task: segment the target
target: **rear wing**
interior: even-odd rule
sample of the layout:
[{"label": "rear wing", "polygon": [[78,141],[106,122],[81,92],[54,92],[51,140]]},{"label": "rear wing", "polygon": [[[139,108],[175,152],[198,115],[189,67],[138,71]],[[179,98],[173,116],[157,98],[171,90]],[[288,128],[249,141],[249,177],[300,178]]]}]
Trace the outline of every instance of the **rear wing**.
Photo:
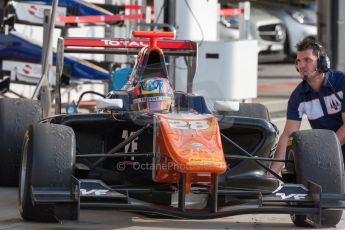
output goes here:
[{"label": "rear wing", "polygon": [[[150,45],[150,39],[124,39],[110,38],[112,39],[104,38],[75,38],[69,37],[67,38],[59,38],[58,42],[59,52],[72,53],[87,53],[108,54],[112,54],[117,55],[121,54],[126,55],[133,55],[138,54],[141,49],[142,48]],[[189,41],[167,40],[157,40],[157,47],[163,50],[164,54],[170,56],[186,56],[197,57],[197,49],[198,47],[196,42]]]},{"label": "rear wing", "polygon": [[[103,54],[126,55],[137,55],[143,47],[150,46],[156,46],[163,50],[164,55],[169,56],[186,56],[187,57],[189,75],[194,77],[196,71],[197,59],[197,51],[198,47],[197,43],[192,41],[170,40],[157,40],[161,37],[171,37],[171,32],[159,32],[153,31],[149,32],[145,31],[134,31],[133,34],[141,38],[128,39],[106,38],[77,38],[73,37],[61,38],[58,39],[57,58],[62,60],[64,53],[84,53]],[[57,62],[61,64],[58,70],[62,71],[63,66],[62,65],[63,61]],[[154,38],[155,44],[151,43]],[[57,72],[61,77],[61,73]]]}]

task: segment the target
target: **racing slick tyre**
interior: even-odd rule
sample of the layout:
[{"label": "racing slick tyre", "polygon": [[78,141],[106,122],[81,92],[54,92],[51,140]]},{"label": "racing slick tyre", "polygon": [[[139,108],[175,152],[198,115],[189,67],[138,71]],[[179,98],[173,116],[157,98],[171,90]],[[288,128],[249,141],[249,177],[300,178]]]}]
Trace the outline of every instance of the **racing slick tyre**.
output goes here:
[{"label": "racing slick tyre", "polygon": [[2,98],[0,101],[0,168],[0,186],[18,186],[20,161],[24,134],[29,125],[36,123],[42,118],[42,114],[39,102],[34,100],[24,99]]},{"label": "racing slick tyre", "polygon": [[269,111],[268,110],[265,105],[257,103],[240,103],[238,111],[228,111],[225,113],[226,115],[235,116],[241,116],[246,117],[257,118],[266,120],[270,121]]},{"label": "racing slick tyre", "polygon": [[[312,181],[322,187],[322,192],[333,193],[338,193],[342,194],[344,191],[344,167],[341,147],[336,135],[333,131],[327,130],[321,130],[316,129],[312,130],[305,130],[296,132],[291,135],[288,145],[286,154],[287,160],[291,160],[295,163],[286,163],[286,170],[292,172],[294,179],[296,183],[303,184],[306,188],[308,185],[308,180]],[[322,212],[321,226],[335,226],[340,221],[343,210],[326,210]],[[291,218],[296,227],[308,227],[312,226],[307,220],[307,215],[301,215],[291,214]]]},{"label": "racing slick tyre", "polygon": [[24,220],[44,222],[55,222],[64,219],[76,220],[78,217],[78,203],[72,205],[69,203],[58,203],[50,202],[34,204],[33,199],[33,189],[38,188],[54,191],[60,189],[68,189],[70,192],[72,176],[74,172],[76,148],[75,135],[72,129],[66,126],[53,124],[37,124],[29,127],[24,137],[24,142],[20,174],[19,193],[19,210],[21,215]]}]

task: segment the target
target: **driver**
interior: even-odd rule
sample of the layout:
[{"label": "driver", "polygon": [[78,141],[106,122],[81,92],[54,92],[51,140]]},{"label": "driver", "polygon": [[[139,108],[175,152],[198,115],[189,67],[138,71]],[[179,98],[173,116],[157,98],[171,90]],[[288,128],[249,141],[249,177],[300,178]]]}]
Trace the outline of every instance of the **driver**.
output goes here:
[{"label": "driver", "polygon": [[131,108],[132,110],[147,113],[168,113],[174,106],[174,92],[171,86],[169,81],[167,79],[158,77],[152,78],[147,78],[140,80],[134,88],[130,92],[130,96],[132,100]]}]

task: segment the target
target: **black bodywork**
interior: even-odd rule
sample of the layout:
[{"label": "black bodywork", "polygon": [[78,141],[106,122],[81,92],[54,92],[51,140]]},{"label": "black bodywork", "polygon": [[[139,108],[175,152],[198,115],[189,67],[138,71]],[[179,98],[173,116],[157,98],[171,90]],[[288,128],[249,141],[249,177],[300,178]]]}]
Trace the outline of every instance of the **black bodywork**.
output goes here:
[{"label": "black bodywork", "polygon": [[[132,141],[122,147],[117,149],[117,152],[128,154],[128,157],[113,157],[103,161],[98,167],[109,169],[113,174],[117,174],[116,165],[120,162],[124,162],[127,169],[115,176],[111,176],[111,180],[123,183],[126,181],[133,183],[141,182],[152,184],[152,170],[133,170],[133,165],[140,164],[152,164],[152,156],[146,156],[135,157],[136,154],[148,153],[152,155],[153,149],[153,117],[134,112],[127,111],[113,112],[111,113],[89,114],[75,114],[54,116],[45,122],[65,125],[71,127],[76,135],[77,157],[81,163],[88,167],[97,168],[93,163],[94,159],[86,155],[90,154],[105,153],[126,140],[129,136],[148,124],[149,126],[139,135]],[[239,116],[217,115],[222,135],[222,143],[227,160],[228,170],[226,174],[219,176],[220,184],[224,186],[271,191],[278,187],[278,180],[265,177],[266,169],[251,159],[244,159],[252,156],[266,158],[271,158],[275,147],[278,133],[276,127],[270,122],[263,119]],[[270,161],[266,161],[261,163],[268,168]],[[185,108],[185,104],[177,107],[181,108]],[[202,106],[195,106],[199,111]],[[192,108],[189,108],[190,111],[196,111]],[[92,169],[88,174],[92,174]],[[187,98],[188,102],[188,96],[182,95]],[[84,160],[82,156],[86,156]]]}]

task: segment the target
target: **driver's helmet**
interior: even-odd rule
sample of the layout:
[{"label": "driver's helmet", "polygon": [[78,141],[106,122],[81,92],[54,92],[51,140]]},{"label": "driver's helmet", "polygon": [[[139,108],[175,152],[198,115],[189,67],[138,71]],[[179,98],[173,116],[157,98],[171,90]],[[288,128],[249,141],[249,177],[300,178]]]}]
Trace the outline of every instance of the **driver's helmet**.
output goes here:
[{"label": "driver's helmet", "polygon": [[131,93],[132,99],[132,104],[131,106],[132,110],[137,111],[149,113],[156,113],[154,112],[167,113],[174,105],[174,92],[171,86],[169,81],[164,78],[155,77],[157,78],[148,78],[140,80],[134,88]]}]

